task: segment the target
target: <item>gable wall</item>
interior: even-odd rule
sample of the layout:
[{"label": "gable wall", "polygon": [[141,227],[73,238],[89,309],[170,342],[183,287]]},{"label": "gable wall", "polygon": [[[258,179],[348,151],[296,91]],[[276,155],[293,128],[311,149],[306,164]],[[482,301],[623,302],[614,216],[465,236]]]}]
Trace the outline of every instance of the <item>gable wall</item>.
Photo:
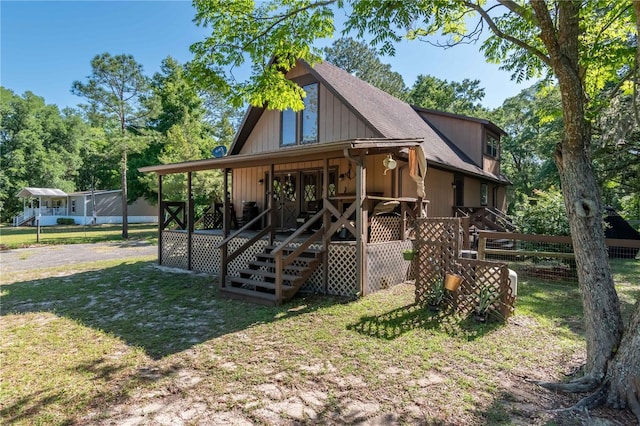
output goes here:
[{"label": "gable wall", "polygon": [[424,116],[441,132],[452,142],[479,166],[483,166],[483,154],[484,136],[481,123],[459,119],[451,117],[421,112],[419,113]]},{"label": "gable wall", "polygon": [[[359,138],[367,138],[378,137],[377,133],[356,116],[344,103],[330,92],[324,85],[320,84],[319,100],[318,134],[320,143],[354,139]],[[241,149],[239,154],[251,154],[279,150],[280,144],[281,112],[276,110],[265,110]]]}]

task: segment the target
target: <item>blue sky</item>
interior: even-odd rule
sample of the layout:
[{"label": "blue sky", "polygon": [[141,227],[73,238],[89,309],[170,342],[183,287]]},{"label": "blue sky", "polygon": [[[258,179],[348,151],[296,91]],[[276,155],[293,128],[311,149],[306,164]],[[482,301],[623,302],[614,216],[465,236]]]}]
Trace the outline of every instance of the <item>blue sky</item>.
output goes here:
[{"label": "blue sky", "polygon": [[[90,72],[90,61],[95,55],[105,52],[113,54],[132,54],[150,76],[158,70],[162,60],[170,55],[182,63],[191,59],[189,45],[206,37],[206,29],[197,27],[192,21],[195,14],[190,1],[13,1],[1,0],[0,5],[0,84],[18,94],[30,91],[44,98],[46,103],[74,107],[84,100],[71,94],[70,90],[73,80],[85,81]],[[484,103],[486,107],[494,108],[532,83],[517,84],[511,81],[509,73],[499,70],[497,65],[486,63],[477,46],[460,46],[445,50],[420,42],[401,42],[394,57],[382,58],[383,62],[390,63],[393,70],[402,74],[406,84],[411,87],[418,74],[428,74],[450,81],[460,81],[466,78],[479,79],[486,92]]]}]

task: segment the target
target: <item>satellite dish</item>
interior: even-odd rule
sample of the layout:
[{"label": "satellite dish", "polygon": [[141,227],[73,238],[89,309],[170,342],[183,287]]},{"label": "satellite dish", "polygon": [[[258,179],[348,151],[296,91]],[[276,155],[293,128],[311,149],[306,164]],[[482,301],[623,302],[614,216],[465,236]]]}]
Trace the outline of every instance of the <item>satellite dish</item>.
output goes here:
[{"label": "satellite dish", "polygon": [[225,156],[227,152],[227,150],[226,146],[222,145],[215,147],[212,151],[212,156],[215,158],[219,158]]}]

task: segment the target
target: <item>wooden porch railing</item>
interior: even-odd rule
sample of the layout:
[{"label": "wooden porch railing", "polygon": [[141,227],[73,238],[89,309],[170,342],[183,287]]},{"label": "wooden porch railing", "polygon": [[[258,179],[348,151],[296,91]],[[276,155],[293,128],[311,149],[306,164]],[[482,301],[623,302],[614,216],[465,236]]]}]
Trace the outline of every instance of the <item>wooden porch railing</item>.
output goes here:
[{"label": "wooden porch railing", "polygon": [[221,287],[225,287],[228,268],[228,264],[234,260],[248,248],[260,239],[269,233],[274,229],[273,225],[269,223],[261,230],[230,254],[228,252],[228,244],[243,233],[251,229],[253,225],[263,220],[261,219],[271,213],[271,208],[266,209],[250,221],[221,241],[215,248],[221,249]]},{"label": "wooden porch railing", "polygon": [[[275,292],[276,299],[279,303],[282,299],[283,271],[317,240],[322,239],[322,252],[326,253],[329,239],[325,233],[325,225],[328,219],[327,215],[329,211],[328,207],[323,207],[313,216],[306,221],[281,243],[274,249],[270,252],[274,257],[276,267]],[[301,238],[308,230],[311,226],[317,222],[320,218],[323,218],[323,223],[321,227],[301,242],[297,248],[286,255],[283,252],[286,247],[294,241]],[[323,263],[326,266],[326,256]]]}]

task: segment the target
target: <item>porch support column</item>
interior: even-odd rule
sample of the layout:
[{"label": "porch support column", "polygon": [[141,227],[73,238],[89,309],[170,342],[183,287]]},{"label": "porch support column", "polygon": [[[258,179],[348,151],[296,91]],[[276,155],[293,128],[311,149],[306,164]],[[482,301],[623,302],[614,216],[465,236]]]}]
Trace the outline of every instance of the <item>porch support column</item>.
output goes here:
[{"label": "porch support column", "polygon": [[277,210],[274,195],[274,180],[275,168],[273,163],[270,164],[268,179],[268,186],[267,184],[268,192],[268,208],[271,208],[268,220],[270,225],[269,244],[271,246],[273,245],[276,237],[276,218]]},{"label": "porch support column", "polygon": [[[331,238],[327,231],[328,231],[331,225],[331,219],[330,214],[327,210],[323,216],[323,227],[324,231],[323,244],[322,267],[323,286],[324,294],[328,294],[328,274],[329,252],[329,246]],[[329,159],[325,158],[323,166],[322,196],[322,207],[326,207],[325,203],[328,203],[329,173]]]},{"label": "porch support column", "polygon": [[367,278],[366,255],[367,234],[368,212],[365,204],[366,196],[366,176],[365,153],[361,152],[357,162],[356,173],[356,234],[356,270],[358,282],[362,296],[367,295]]},{"label": "porch support column", "polygon": [[[163,232],[164,212],[162,202],[163,198],[162,175],[158,173],[158,265],[162,265],[163,239]],[[92,200],[93,203],[93,197]]]},{"label": "porch support column", "polygon": [[[223,239],[227,238],[229,234],[230,224],[230,203],[228,187],[229,180],[228,177],[229,169],[225,168],[223,171]],[[224,244],[221,248],[221,268],[219,282],[219,287],[223,289],[226,285],[226,278],[228,270],[227,263],[228,245]]]},{"label": "porch support column", "polygon": [[192,270],[192,243],[194,228],[194,201],[192,191],[192,172],[188,172],[187,175],[187,270]]}]

